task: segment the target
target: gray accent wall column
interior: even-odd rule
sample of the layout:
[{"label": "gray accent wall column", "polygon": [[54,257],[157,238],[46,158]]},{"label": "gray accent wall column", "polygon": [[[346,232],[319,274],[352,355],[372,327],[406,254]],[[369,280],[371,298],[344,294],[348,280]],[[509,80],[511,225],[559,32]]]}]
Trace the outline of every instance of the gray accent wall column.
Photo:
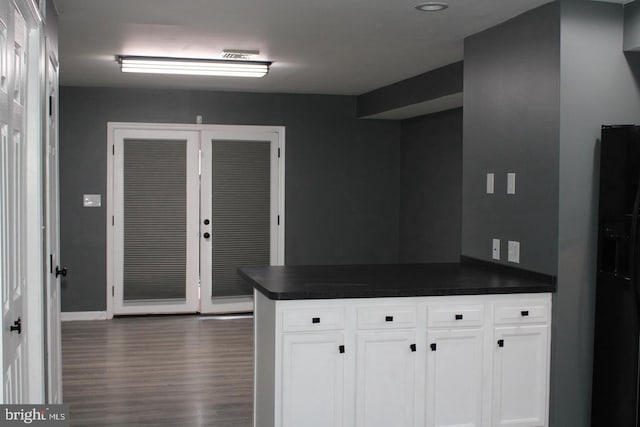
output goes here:
[{"label": "gray accent wall column", "polygon": [[623,28],[624,14],[622,5],[576,0],[568,0],[561,3],[561,71],[559,210],[558,290],[553,302],[553,323],[551,427],[590,426],[591,389],[596,271],[597,214],[599,169],[599,143],[601,124],[639,123],[640,117],[640,92],[629,63],[623,52]]},{"label": "gray accent wall column", "polygon": [[[501,264],[507,264],[507,240],[520,242],[520,267],[530,270],[555,275],[557,266],[557,234],[560,55],[559,50],[559,4],[552,3],[526,13],[488,30],[465,39],[463,176],[462,243],[462,255],[492,261],[492,238],[501,239]],[[516,173],[516,195],[508,195],[506,185],[509,172]],[[486,194],[486,173],[495,173],[495,194]]]}]

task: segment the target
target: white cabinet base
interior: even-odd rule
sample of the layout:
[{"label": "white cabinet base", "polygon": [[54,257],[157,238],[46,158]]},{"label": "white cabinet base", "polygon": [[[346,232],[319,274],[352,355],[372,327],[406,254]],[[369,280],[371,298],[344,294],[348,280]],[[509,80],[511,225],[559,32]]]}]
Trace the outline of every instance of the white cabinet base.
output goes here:
[{"label": "white cabinet base", "polygon": [[270,300],[255,291],[255,380],[254,427],[461,427],[548,427],[551,301],[550,293],[494,295],[316,300]]}]

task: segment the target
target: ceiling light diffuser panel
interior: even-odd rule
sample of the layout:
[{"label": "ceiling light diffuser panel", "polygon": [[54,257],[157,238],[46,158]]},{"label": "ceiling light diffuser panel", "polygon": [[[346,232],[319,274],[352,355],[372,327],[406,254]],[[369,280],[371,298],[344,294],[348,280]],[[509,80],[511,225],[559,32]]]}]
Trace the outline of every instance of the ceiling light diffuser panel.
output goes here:
[{"label": "ceiling light diffuser panel", "polygon": [[221,60],[198,59],[178,58],[167,58],[132,56],[120,56],[117,61],[121,64],[121,72],[160,74],[193,75],[214,76],[243,77],[263,77],[268,73],[271,63],[262,61],[243,61]]}]

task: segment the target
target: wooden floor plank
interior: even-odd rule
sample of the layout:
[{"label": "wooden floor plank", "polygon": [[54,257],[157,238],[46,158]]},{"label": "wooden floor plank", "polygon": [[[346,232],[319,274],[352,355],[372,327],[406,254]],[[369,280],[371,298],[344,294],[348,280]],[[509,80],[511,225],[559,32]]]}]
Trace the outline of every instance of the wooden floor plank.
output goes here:
[{"label": "wooden floor plank", "polygon": [[70,405],[71,426],[186,426],[247,427],[252,425],[253,387],[253,319],[213,319],[196,316],[146,316],[118,318],[106,321],[64,322],[62,326],[63,384],[64,402]]}]

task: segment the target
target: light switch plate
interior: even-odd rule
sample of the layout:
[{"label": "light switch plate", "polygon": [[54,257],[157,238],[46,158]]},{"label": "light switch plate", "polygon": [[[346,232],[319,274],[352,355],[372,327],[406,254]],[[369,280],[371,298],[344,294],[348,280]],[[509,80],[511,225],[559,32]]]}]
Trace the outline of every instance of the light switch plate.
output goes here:
[{"label": "light switch plate", "polygon": [[486,184],[486,193],[489,194],[494,194],[494,187],[495,177],[494,173],[487,173]]},{"label": "light switch plate", "polygon": [[500,260],[500,240],[498,239],[493,239],[492,242],[492,258],[495,260]]},{"label": "light switch plate", "polygon": [[83,197],[83,207],[101,207],[101,194],[84,194]]},{"label": "light switch plate", "polygon": [[516,192],[516,174],[514,173],[508,173],[507,176],[507,194],[515,194]]},{"label": "light switch plate", "polygon": [[508,261],[514,263],[519,263],[520,261],[520,242],[516,241],[508,241]]}]

